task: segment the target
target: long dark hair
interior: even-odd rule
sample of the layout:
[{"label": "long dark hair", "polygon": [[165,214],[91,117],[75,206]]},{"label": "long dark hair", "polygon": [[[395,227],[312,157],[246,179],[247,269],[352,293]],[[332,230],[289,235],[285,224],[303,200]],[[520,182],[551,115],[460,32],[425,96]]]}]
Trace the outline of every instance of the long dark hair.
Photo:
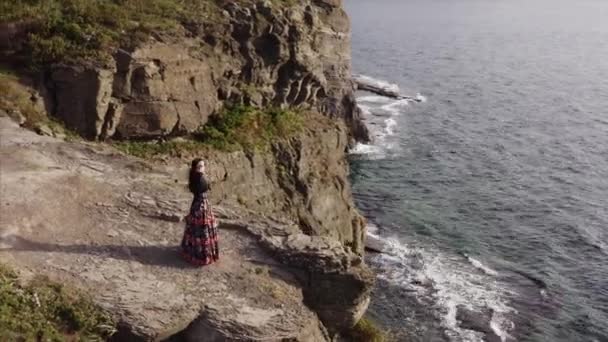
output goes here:
[{"label": "long dark hair", "polygon": [[193,160],[192,159],[191,166],[189,173],[189,180],[188,187],[190,191],[194,194],[196,193],[199,183],[200,185],[201,179],[201,173],[197,172],[197,164],[203,160],[201,158],[197,158]]}]

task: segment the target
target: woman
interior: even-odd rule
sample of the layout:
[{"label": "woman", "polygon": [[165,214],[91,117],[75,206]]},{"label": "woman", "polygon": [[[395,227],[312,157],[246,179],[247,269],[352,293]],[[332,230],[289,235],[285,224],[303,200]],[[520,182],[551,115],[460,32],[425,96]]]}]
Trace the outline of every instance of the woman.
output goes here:
[{"label": "woman", "polygon": [[182,254],[184,258],[193,264],[200,266],[211,264],[219,259],[219,254],[217,228],[215,220],[208,201],[208,193],[210,187],[205,177],[205,162],[201,159],[197,158],[192,161],[191,168],[189,174],[189,189],[194,196],[189,213],[186,218],[186,226],[182,242]]}]

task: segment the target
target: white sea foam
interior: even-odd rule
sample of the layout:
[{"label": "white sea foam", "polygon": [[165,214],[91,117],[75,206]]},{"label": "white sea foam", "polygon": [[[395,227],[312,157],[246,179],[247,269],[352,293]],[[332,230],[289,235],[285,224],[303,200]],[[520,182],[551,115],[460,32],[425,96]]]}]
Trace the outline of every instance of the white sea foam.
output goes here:
[{"label": "white sea foam", "polygon": [[392,118],[388,118],[390,119],[385,120],[385,131],[387,135],[393,135],[394,133],[394,129],[397,124],[397,122]]},{"label": "white sea foam", "polygon": [[357,98],[357,102],[361,103],[362,102],[374,104],[381,104],[393,101],[392,99],[383,96],[375,95],[369,95],[365,96],[362,96]]},{"label": "white sea foam", "polygon": [[465,307],[473,311],[492,310],[493,315],[489,323],[491,328],[502,341],[506,341],[509,336],[508,331],[513,330],[513,323],[509,321],[507,315],[515,310],[508,306],[502,296],[507,290],[499,285],[492,275],[484,273],[476,272],[474,268],[463,262],[463,258],[457,255],[451,256],[434,250],[430,251],[420,246],[412,247],[395,237],[384,237],[379,235],[377,230],[368,230],[368,236],[381,240],[383,253],[371,258],[377,267],[379,277],[410,292],[414,292],[420,298],[431,298],[435,304],[438,317],[446,329],[446,333],[452,341],[483,341],[483,334],[460,327],[457,317],[458,307]]},{"label": "white sea foam", "polygon": [[515,324],[506,317],[504,312],[493,312],[490,323],[490,327],[495,334],[501,339],[501,341],[513,340],[513,338],[508,332],[513,330],[515,328]]},{"label": "white sea foam", "polygon": [[419,93],[418,92],[415,98],[419,101],[423,103],[427,102],[427,98],[423,95]]},{"label": "white sea foam", "polygon": [[376,158],[380,158],[384,157],[384,152],[382,148],[378,146],[374,145],[359,143],[357,143],[349,152],[350,154],[355,155],[365,155],[372,159]]},{"label": "white sea foam", "polygon": [[495,276],[499,274],[494,270],[489,267],[488,267],[478,260],[471,257],[465,254],[466,257],[469,262],[475,267],[479,269],[483,272],[488,275]]},{"label": "white sea foam", "polygon": [[404,109],[404,107],[408,106],[410,101],[412,100],[406,99],[400,99],[402,100],[397,100],[393,101],[390,103],[382,106],[381,109],[390,112],[395,115],[401,114],[400,113],[400,111]]},{"label": "white sea foam", "polygon": [[369,84],[389,91],[396,92],[398,93],[400,90],[398,85],[396,84],[391,83],[368,76],[364,75],[354,75],[354,79],[358,81],[359,82]]},{"label": "white sea foam", "polygon": [[372,234],[376,234],[378,232],[378,228],[375,224],[371,223],[369,223],[366,225],[366,229],[367,233]]},{"label": "white sea foam", "polygon": [[358,144],[349,152],[353,155],[364,155],[370,159],[380,159],[385,157],[387,153],[392,152],[398,148],[398,144],[394,141],[391,141],[389,138],[394,135],[397,124],[396,120],[392,118],[393,113],[384,113],[375,106],[371,106],[363,104],[358,104],[358,105],[362,112],[362,117],[366,123],[371,135],[373,143],[371,144]]},{"label": "white sea foam", "polygon": [[360,104],[359,102],[358,106],[361,111],[361,112],[363,116],[367,116],[371,115],[371,107],[366,105]]},{"label": "white sea foam", "polygon": [[[402,114],[412,100],[413,99],[401,99],[397,100],[377,95],[366,95],[357,98],[358,105],[361,110],[361,114],[363,119],[367,125],[373,140],[373,144],[358,144],[349,152],[354,155],[364,155],[368,158],[375,159],[380,159],[397,151],[400,147],[397,140],[392,138],[397,132],[397,122],[394,117]],[[388,82],[361,75],[356,77],[364,82],[394,91],[398,91],[398,86]],[[424,102],[427,99],[418,93],[416,99]]]}]

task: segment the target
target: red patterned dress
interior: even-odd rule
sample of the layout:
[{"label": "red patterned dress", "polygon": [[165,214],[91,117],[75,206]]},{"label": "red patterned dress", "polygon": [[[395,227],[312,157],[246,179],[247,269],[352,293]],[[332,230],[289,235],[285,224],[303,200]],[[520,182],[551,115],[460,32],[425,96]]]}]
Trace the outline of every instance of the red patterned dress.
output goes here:
[{"label": "red patterned dress", "polygon": [[181,245],[183,257],[192,264],[199,266],[211,264],[219,259],[219,250],[217,229],[215,219],[208,201],[208,187],[206,182],[203,178],[201,184],[197,187],[200,192],[195,193],[191,206],[190,211],[186,218],[186,225],[184,234]]}]

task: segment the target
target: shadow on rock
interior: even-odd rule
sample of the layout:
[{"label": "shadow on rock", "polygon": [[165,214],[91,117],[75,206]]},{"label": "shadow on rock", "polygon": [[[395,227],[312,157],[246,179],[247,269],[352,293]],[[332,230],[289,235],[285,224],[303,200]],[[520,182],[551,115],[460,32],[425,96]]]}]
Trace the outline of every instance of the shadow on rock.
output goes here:
[{"label": "shadow on rock", "polygon": [[54,253],[84,254],[93,256],[113,258],[118,260],[135,261],[147,265],[177,268],[185,269],[194,267],[180,258],[178,246],[139,246],[117,245],[62,244],[57,244],[42,242],[38,242],[17,236],[6,237],[11,241],[11,247],[5,248],[1,248],[0,250],[24,251]]}]

